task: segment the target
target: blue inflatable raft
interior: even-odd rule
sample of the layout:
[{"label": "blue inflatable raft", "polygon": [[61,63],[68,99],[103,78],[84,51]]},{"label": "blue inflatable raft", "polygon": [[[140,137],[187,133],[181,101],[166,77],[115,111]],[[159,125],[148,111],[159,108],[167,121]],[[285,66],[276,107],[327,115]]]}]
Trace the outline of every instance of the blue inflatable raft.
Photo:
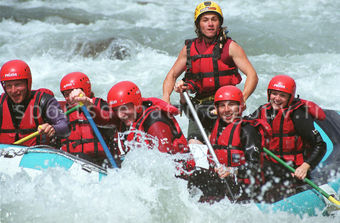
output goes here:
[{"label": "blue inflatable raft", "polygon": [[12,175],[18,172],[23,168],[29,173],[33,175],[38,171],[45,170],[49,168],[62,168],[77,175],[81,174],[99,181],[102,177],[108,175],[105,169],[88,161],[63,151],[43,146],[27,147],[14,145],[0,144],[0,173]]}]

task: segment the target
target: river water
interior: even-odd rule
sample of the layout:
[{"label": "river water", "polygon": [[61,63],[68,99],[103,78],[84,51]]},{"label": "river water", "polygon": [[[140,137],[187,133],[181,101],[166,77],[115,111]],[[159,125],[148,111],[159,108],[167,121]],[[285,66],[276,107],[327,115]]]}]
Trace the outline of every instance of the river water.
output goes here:
[{"label": "river water", "polygon": [[[59,83],[62,77],[69,72],[78,71],[86,73],[90,78],[95,96],[105,98],[112,85],[121,80],[132,80],[141,88],[143,97],[161,97],[163,80],[176,59],[185,39],[195,37],[193,21],[193,10],[200,1],[188,0],[141,1],[128,0],[122,1],[104,0],[98,1],[80,0],[0,0],[0,64],[12,59],[22,59],[29,64],[33,77],[33,89],[44,87],[53,90],[59,101],[63,98],[59,90]],[[32,179],[24,172],[13,177],[5,176],[1,177],[0,222],[262,222],[333,222],[340,218],[308,217],[301,218],[284,213],[275,214],[259,212],[255,205],[231,205],[227,200],[213,205],[199,204],[189,196],[184,182],[173,177],[173,164],[168,156],[150,151],[145,152],[133,151],[128,157],[123,169],[118,172],[113,171],[100,183],[90,183],[83,179],[68,176],[62,171],[49,171],[36,178]],[[259,76],[259,83],[255,92],[248,100],[246,114],[252,112],[261,104],[266,103],[266,88],[271,77],[277,74],[289,74],[297,81],[297,93],[302,98],[314,101],[325,108],[340,110],[339,98],[340,94],[340,46],[339,42],[340,2],[323,0],[288,0],[284,1],[254,0],[229,0],[219,2],[224,13],[224,21],[229,30],[229,35],[243,47]],[[185,131],[187,127],[186,117],[179,117],[180,124]],[[178,95],[174,94],[170,98],[173,104],[178,103]],[[243,88],[244,79],[239,87]]]}]

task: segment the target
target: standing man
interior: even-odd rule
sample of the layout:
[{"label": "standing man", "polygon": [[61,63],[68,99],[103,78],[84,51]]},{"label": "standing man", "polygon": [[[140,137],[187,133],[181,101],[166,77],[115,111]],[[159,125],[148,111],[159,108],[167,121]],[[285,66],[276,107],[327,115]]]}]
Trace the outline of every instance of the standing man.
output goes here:
[{"label": "standing man", "polygon": [[[163,100],[170,103],[170,95],[174,89],[177,78],[185,71],[186,71],[183,81],[176,83],[176,87],[181,91],[185,90],[189,90],[196,93],[194,98],[199,109],[205,109],[207,105],[213,107],[214,96],[217,89],[223,86],[230,85],[236,85],[240,83],[242,79],[238,71],[238,69],[247,76],[242,94],[245,102],[255,89],[258,81],[257,73],[247,57],[242,47],[226,35],[226,28],[222,28],[223,20],[223,16],[222,11],[219,5],[212,1],[205,1],[197,6],[195,12],[195,23],[197,38],[185,41],[185,45],[182,49],[175,63],[165,78],[163,85]],[[195,122],[189,120],[188,140],[198,139],[202,140]],[[195,143],[195,141],[188,142]]]},{"label": "standing man", "polygon": [[5,63],[2,67],[0,73],[0,80],[5,93],[1,94],[0,103],[0,143],[11,144],[38,130],[41,136],[29,140],[23,143],[23,145],[30,146],[49,143],[49,139],[54,136],[67,137],[70,133],[67,119],[54,96],[49,93],[45,90],[31,90],[32,80],[31,72],[29,67],[24,61],[18,60],[12,60]]}]

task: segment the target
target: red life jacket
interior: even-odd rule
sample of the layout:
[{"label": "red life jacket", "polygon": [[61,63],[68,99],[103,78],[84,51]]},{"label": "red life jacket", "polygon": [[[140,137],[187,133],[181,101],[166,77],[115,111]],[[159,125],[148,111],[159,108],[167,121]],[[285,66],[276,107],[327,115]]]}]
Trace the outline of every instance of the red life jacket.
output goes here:
[{"label": "red life jacket", "polygon": [[242,121],[239,120],[227,125],[222,132],[219,131],[220,119],[217,119],[216,123],[211,133],[210,141],[213,146],[216,155],[220,163],[228,167],[235,167],[240,166],[245,164],[245,160],[244,151],[242,146],[240,137],[241,131],[241,127]]},{"label": "red life jacket", "polygon": [[[213,129],[210,137],[210,141],[214,149],[214,151],[220,163],[228,167],[235,167],[243,165],[246,163],[244,151],[244,147],[241,142],[241,129],[243,123],[248,123],[256,128],[262,136],[262,143],[264,143],[264,137],[271,133],[271,129],[269,124],[265,124],[260,120],[236,120],[232,123],[227,125],[222,131],[223,132],[219,131],[220,119],[217,119],[216,123]],[[242,178],[238,177],[238,181],[248,184],[251,182],[249,178]],[[263,182],[263,175],[257,179],[257,183]],[[260,163],[262,166],[263,161],[261,158]]]},{"label": "red life jacket", "polygon": [[[234,122],[229,124],[224,128],[222,132],[219,131],[220,119],[217,119],[216,123],[213,129],[210,137],[210,141],[214,149],[217,158],[221,164],[227,167],[237,167],[246,164],[245,156],[240,136],[242,123],[243,121],[239,120],[235,120]],[[250,184],[250,179],[246,178],[239,178],[238,176],[238,181],[246,184]],[[212,161],[209,159],[210,163]]]},{"label": "red life jacket", "polygon": [[[39,125],[44,123],[42,116],[41,110],[41,106],[40,102],[42,97],[45,93],[38,91],[30,91],[33,96],[28,105],[19,124],[18,128],[15,127],[13,123],[12,116],[11,116],[8,104],[8,95],[5,93],[2,94],[0,100],[0,127],[1,125],[0,132],[0,143],[11,144],[20,139],[21,139],[30,134],[36,132]],[[38,136],[31,139],[27,141],[22,143],[22,145],[29,146],[39,145],[43,140],[42,136]]]},{"label": "red life jacket", "polygon": [[[77,110],[68,115],[70,123],[71,129],[71,133],[69,137],[61,139],[61,149],[70,153],[82,153],[94,157],[106,157],[104,150],[102,146],[99,141],[95,135],[91,126],[86,117],[83,113]],[[93,98],[95,106],[100,108],[100,104],[101,98]],[[66,111],[66,103],[62,102],[59,102],[62,108]]]},{"label": "red life jacket", "polygon": [[[271,124],[272,128],[272,136],[269,142],[266,147],[279,157],[287,161],[292,161],[296,166],[300,166],[304,162],[303,153],[305,147],[310,145],[305,144],[300,136],[296,134],[296,131],[291,116],[292,112],[300,108],[305,107],[307,112],[315,119],[322,120],[326,118],[324,111],[319,106],[312,102],[301,99],[297,99],[299,100],[294,100],[292,104],[287,108],[281,109],[278,113],[273,120]],[[267,117],[266,114],[268,110],[272,109],[271,103],[266,103],[268,104],[263,105],[260,111],[260,118],[267,121]],[[265,158],[273,162],[278,163],[274,159],[266,155],[265,154]]]},{"label": "red life jacket", "polygon": [[[234,65],[226,64],[221,60],[221,54],[218,41],[208,47],[206,51],[202,53],[198,52],[196,44],[199,44],[197,37],[196,39],[186,40],[187,54],[186,71],[185,76],[185,80],[189,85],[190,87],[201,95],[207,95],[209,96],[214,94],[216,90],[223,86],[228,85],[236,85],[240,83],[242,79],[237,69]],[[229,45],[232,41],[227,41],[225,45]]]},{"label": "red life jacket", "polygon": [[[143,111],[142,115],[133,123],[131,130],[137,130],[145,132],[145,124],[148,120],[150,114],[155,111],[161,111],[166,113],[168,118],[164,121],[169,124],[172,130],[173,134],[173,138],[171,139],[172,143],[172,147],[168,152],[172,154],[179,153],[184,153],[188,152],[187,141],[183,134],[177,121],[174,116],[179,114],[179,110],[175,107],[167,103],[160,99],[156,98],[143,98],[143,102],[150,103],[147,108]],[[135,140],[139,141],[142,138],[134,132],[131,132],[127,137],[127,141]],[[145,143],[149,144],[153,142],[147,141]]]}]

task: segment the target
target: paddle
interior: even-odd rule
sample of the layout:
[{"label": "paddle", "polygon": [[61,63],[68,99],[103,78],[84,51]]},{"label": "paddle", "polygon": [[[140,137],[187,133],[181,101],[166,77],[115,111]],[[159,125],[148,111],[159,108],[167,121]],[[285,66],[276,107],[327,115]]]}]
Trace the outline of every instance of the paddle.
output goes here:
[{"label": "paddle", "polygon": [[[207,146],[208,146],[209,151],[217,167],[219,168],[221,165],[218,159],[210,142],[198,116],[194,107],[191,101],[187,92],[183,92],[184,97],[195,120]],[[234,196],[227,181],[226,182],[227,189],[232,198],[233,202],[235,200]]]},{"label": "paddle", "polygon": [[[308,183],[311,186],[325,197],[331,202],[335,204],[338,210],[339,209],[340,211],[340,201],[337,200],[333,197],[327,193],[310,180],[308,178],[304,178],[304,182]],[[294,173],[295,171],[295,169],[294,168],[290,166],[285,162],[270,151],[268,149],[264,148],[263,149],[264,151],[273,158],[280,163],[285,167],[290,170],[290,171]]]},{"label": "paddle", "polygon": [[[39,136],[39,131],[35,131],[37,132],[32,133],[29,135],[13,143],[14,145],[18,145],[27,141],[35,137]],[[38,129],[40,127],[39,125]]]},{"label": "paddle", "polygon": [[[118,167],[112,156],[112,155],[109,150],[109,149],[106,144],[103,138],[96,125],[86,107],[83,103],[80,102],[79,104],[83,112],[90,124],[96,136],[101,144],[108,159],[111,164],[114,168],[118,168]],[[82,97],[82,94],[79,96]]]},{"label": "paddle", "polygon": [[[18,145],[27,141],[35,137],[39,136],[39,131],[35,131],[37,132],[32,133],[29,135],[13,143],[14,145]],[[73,112],[81,106],[79,105],[78,105],[74,107],[65,112],[66,116],[67,115]],[[38,129],[40,127],[39,125]]]}]

